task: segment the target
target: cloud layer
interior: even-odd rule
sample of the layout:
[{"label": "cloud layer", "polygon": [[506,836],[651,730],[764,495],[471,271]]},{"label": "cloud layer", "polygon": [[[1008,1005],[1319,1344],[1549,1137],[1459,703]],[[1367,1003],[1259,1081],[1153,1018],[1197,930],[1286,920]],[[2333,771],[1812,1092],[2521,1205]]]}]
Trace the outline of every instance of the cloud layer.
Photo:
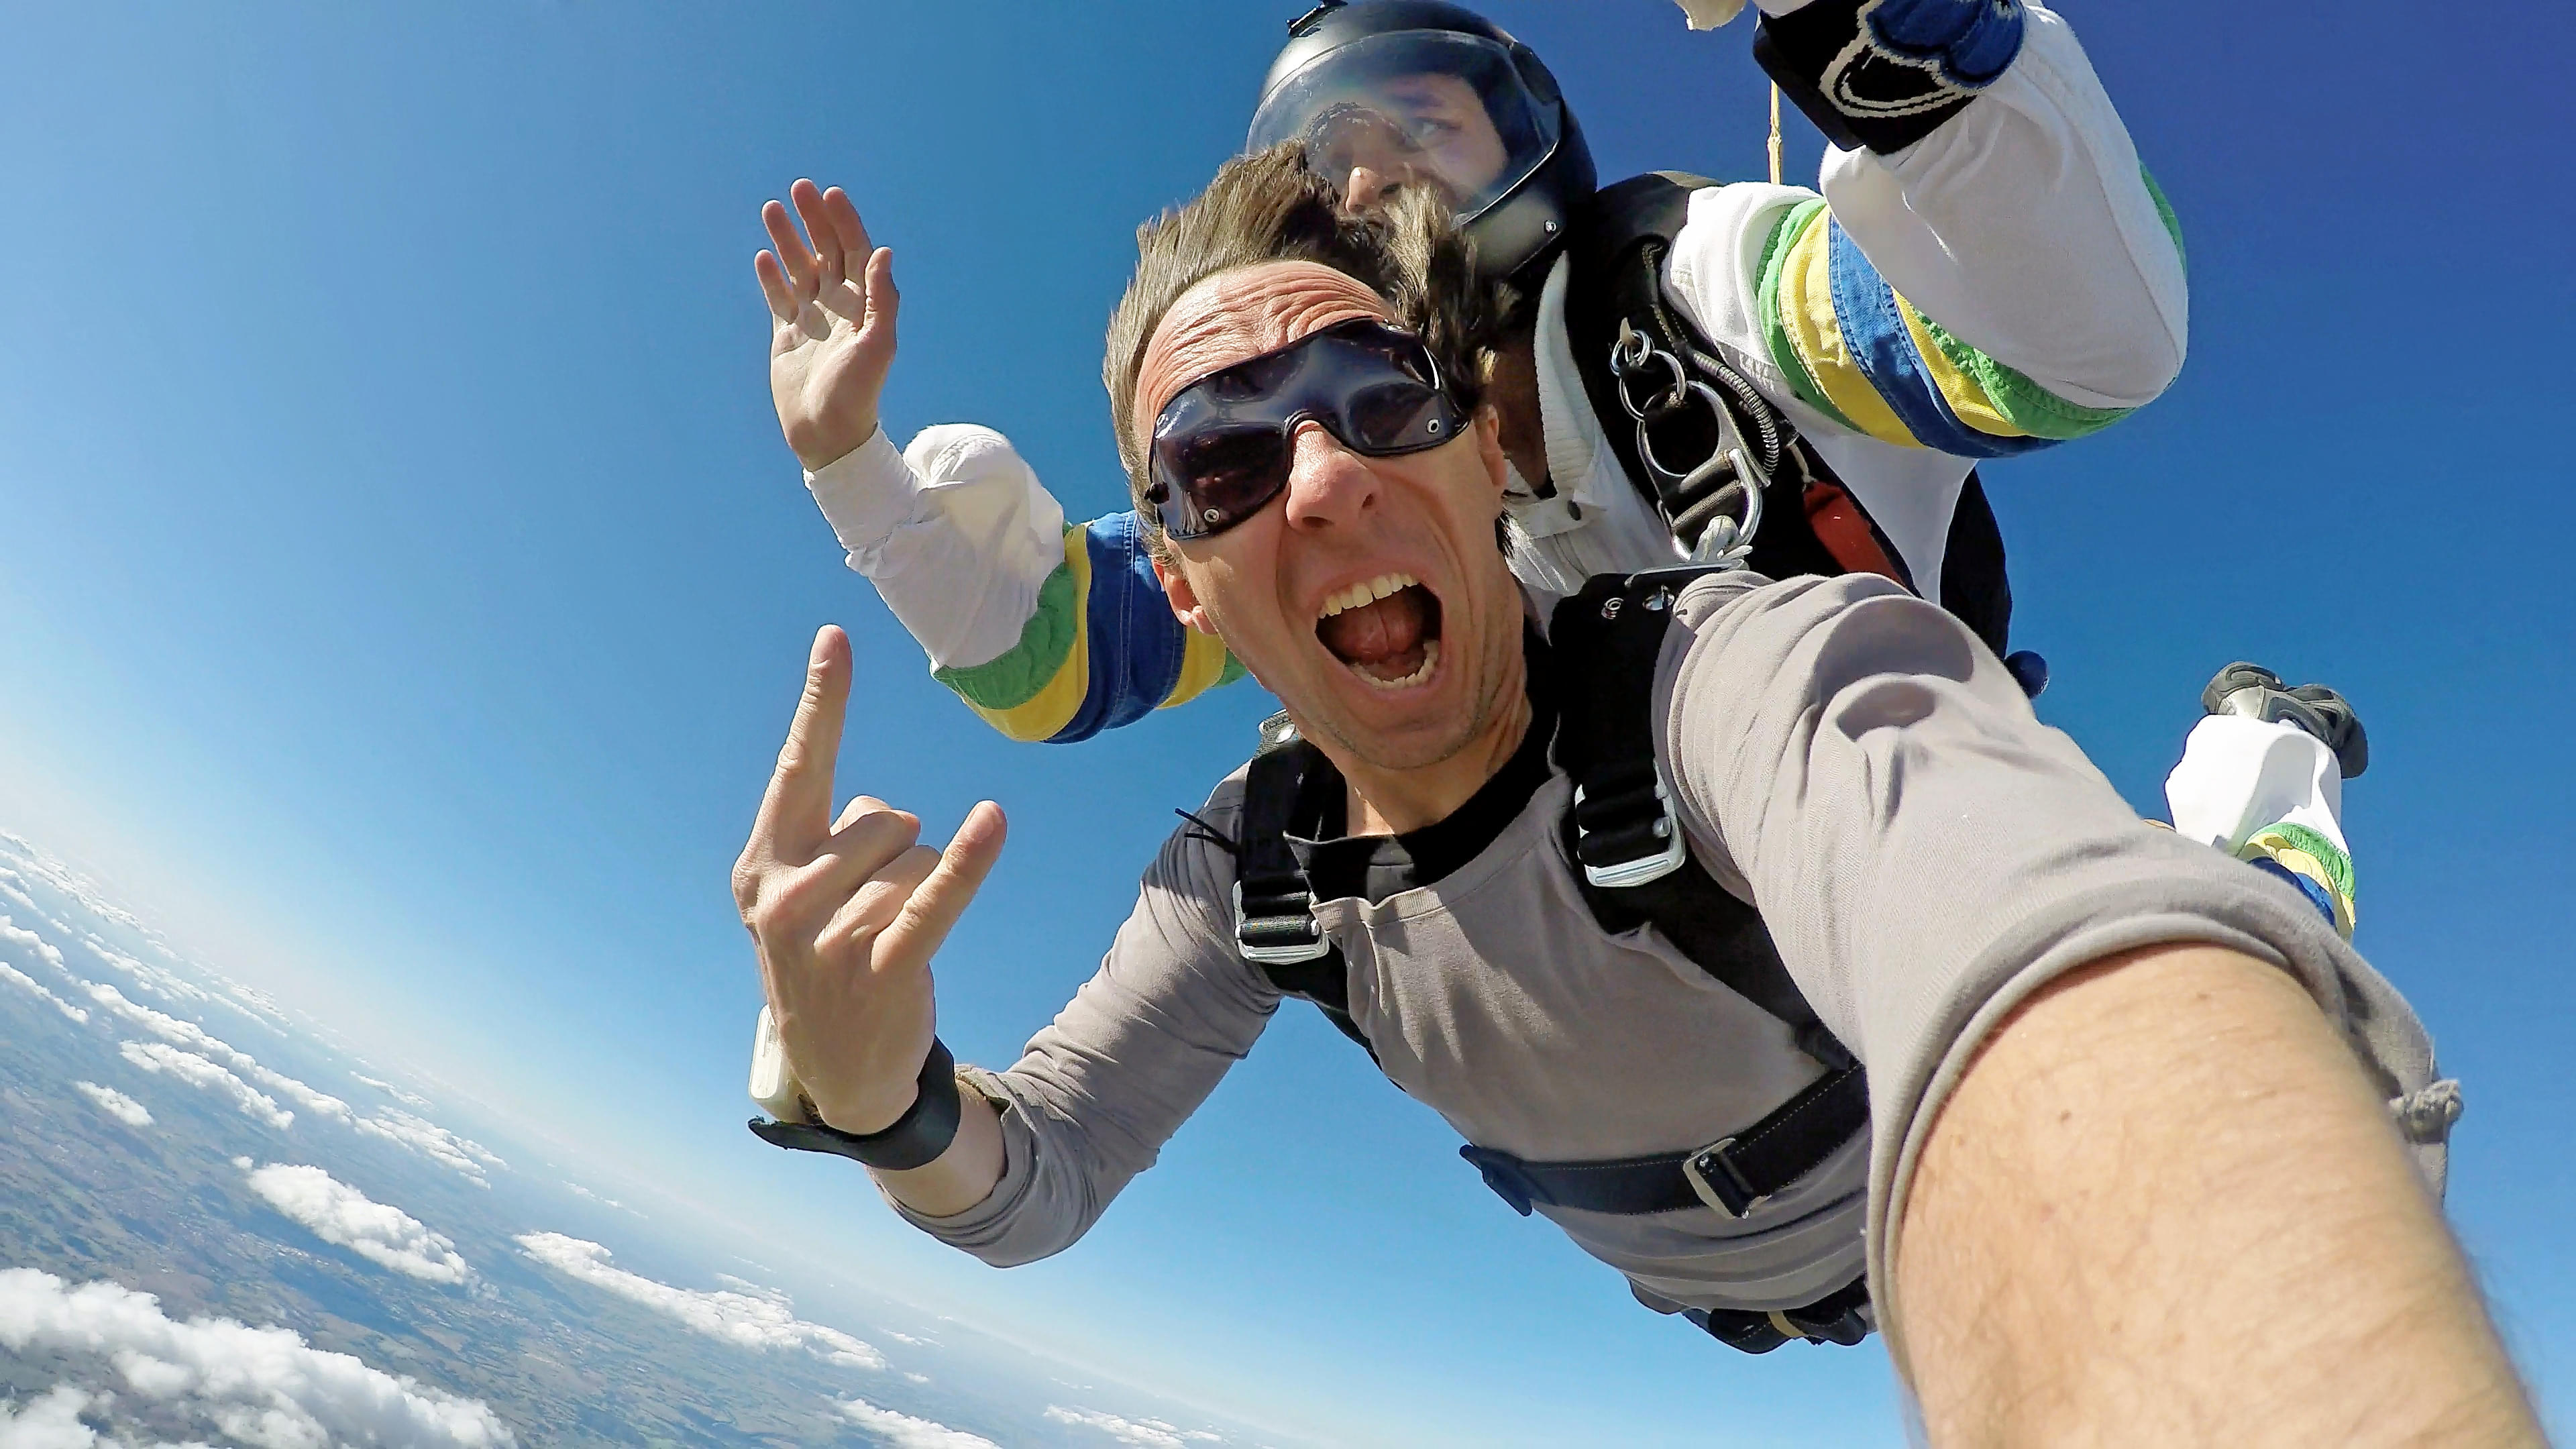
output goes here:
[{"label": "cloud layer", "polygon": [[977,1435],[855,1399],[836,1401],[836,1408],[848,1419],[882,1439],[892,1449],[1000,1449],[993,1441]]},{"label": "cloud layer", "polygon": [[432,1122],[397,1109],[386,1109],[374,1117],[357,1119],[351,1124],[361,1133],[388,1141],[460,1173],[476,1185],[489,1188],[486,1168],[505,1168],[507,1163],[481,1145]]},{"label": "cloud layer", "polygon": [[152,1125],[152,1119],[148,1110],[134,1099],[114,1089],[84,1080],[73,1082],[75,1089],[98,1105],[101,1109],[129,1126],[138,1128]]},{"label": "cloud layer", "polygon": [[829,1362],[877,1370],[887,1367],[884,1358],[870,1345],[836,1329],[794,1318],[786,1296],[755,1296],[739,1292],[689,1290],[662,1283],[610,1265],[611,1253],[600,1244],[553,1233],[532,1233],[516,1239],[528,1256],[547,1268],[631,1300],[673,1318],[694,1331],[756,1350],[803,1347]]},{"label": "cloud layer", "polygon": [[[0,961],[0,981],[6,981],[51,1004],[74,1022],[87,1023],[88,1013],[5,961]],[[0,914],[0,945],[24,950],[41,957],[68,974],[59,952],[37,935],[16,926],[10,917]]]},{"label": "cloud layer", "polygon": [[[315,1349],[290,1329],[251,1327],[225,1319],[171,1320],[154,1297],[102,1280],[71,1288],[53,1275],[29,1269],[0,1270],[0,1344],[18,1356],[42,1353],[100,1359],[122,1378],[124,1391],[232,1440],[266,1449],[321,1449],[332,1444],[365,1444],[397,1449],[484,1449],[516,1443],[510,1429],[481,1401],[460,1398],[375,1369],[352,1356]],[[83,1445],[80,1414],[103,1406],[104,1395],[59,1383],[21,1410],[0,1434],[35,1444]]]},{"label": "cloud layer", "polygon": [[243,1113],[281,1131],[293,1123],[293,1113],[280,1108],[275,1100],[241,1080],[228,1069],[208,1059],[161,1042],[121,1042],[119,1052],[130,1063],[146,1071],[171,1076],[193,1085],[230,1095]]},{"label": "cloud layer", "polygon": [[1051,1421],[1096,1429],[1135,1449],[1184,1449],[1191,1443],[1222,1443],[1222,1437],[1210,1431],[1183,1429],[1158,1419],[1131,1420],[1109,1413],[1051,1405],[1045,1411],[1045,1417]]},{"label": "cloud layer", "polygon": [[[453,1242],[395,1207],[375,1201],[316,1166],[269,1164],[247,1171],[248,1185],[273,1208],[328,1242],[347,1247],[360,1256],[406,1276],[433,1283],[462,1284],[474,1278],[471,1268],[454,1250]],[[247,1168],[249,1158],[235,1160]]]}]

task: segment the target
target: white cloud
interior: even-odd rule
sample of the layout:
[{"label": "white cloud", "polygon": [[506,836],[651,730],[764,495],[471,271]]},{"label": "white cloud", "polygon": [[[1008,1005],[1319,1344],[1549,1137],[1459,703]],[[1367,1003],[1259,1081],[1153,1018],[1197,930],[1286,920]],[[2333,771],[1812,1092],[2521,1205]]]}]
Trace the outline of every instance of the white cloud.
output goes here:
[{"label": "white cloud", "polygon": [[756,1296],[738,1292],[689,1290],[662,1283],[612,1266],[609,1251],[599,1244],[554,1233],[532,1233],[515,1239],[531,1259],[560,1273],[624,1297],[676,1319],[694,1331],[756,1350],[803,1347],[832,1363],[881,1370],[888,1365],[871,1345],[835,1329],[795,1318],[786,1295]]},{"label": "white cloud", "polygon": [[145,1030],[229,1068],[317,1114],[348,1122],[354,1115],[346,1101],[321,1092],[296,1079],[272,1069],[195,1024],[132,1001],[110,984],[82,983],[94,1001]]},{"label": "white cloud", "polygon": [[270,1164],[248,1172],[248,1185],[280,1213],[306,1227],[324,1240],[344,1247],[395,1272],[432,1283],[459,1284],[472,1280],[474,1272],[454,1250],[454,1243],[391,1205],[379,1203],[315,1166]]},{"label": "white cloud", "polygon": [[293,1114],[280,1108],[275,1100],[256,1090],[219,1064],[161,1042],[129,1042],[120,1043],[120,1052],[131,1064],[150,1072],[171,1075],[196,1086],[219,1090],[232,1095],[241,1112],[282,1131],[292,1123]]},{"label": "white cloud", "polygon": [[383,1092],[406,1105],[423,1110],[430,1110],[433,1104],[427,1099],[403,1089],[387,1081],[363,1075],[352,1074],[354,1080]]},{"label": "white cloud", "polygon": [[93,1395],[69,1384],[58,1384],[20,1410],[10,1401],[0,1401],[0,1449],[88,1449],[98,1441],[98,1433],[79,1419],[93,1401]]},{"label": "white cloud", "polygon": [[1052,1421],[1096,1429],[1135,1449],[1184,1449],[1189,1443],[1222,1443],[1222,1437],[1209,1431],[1183,1429],[1159,1419],[1131,1420],[1109,1413],[1051,1405],[1045,1411],[1045,1417]]},{"label": "white cloud", "polygon": [[[581,1197],[640,1217],[644,1216],[620,1201],[608,1198],[580,1184],[566,1180],[563,1184],[568,1190]],[[718,1275],[721,1279],[754,1291],[760,1291],[757,1285],[725,1275]]]},{"label": "white cloud", "polygon": [[506,1163],[481,1145],[426,1120],[396,1109],[387,1109],[374,1117],[355,1120],[352,1125],[360,1132],[387,1140],[458,1172],[479,1186],[489,1187],[485,1167],[506,1167]]},{"label": "white cloud", "polygon": [[190,966],[220,988],[212,993],[172,971],[146,963],[110,944],[95,932],[68,925],[39,905],[28,891],[40,885],[95,921],[127,932],[174,966],[183,964],[162,938],[133,915],[106,899],[88,880],[48,857],[25,839],[0,831],[0,855],[14,860],[24,871],[0,866],[0,894],[25,906],[68,939],[73,938],[102,963],[132,977],[141,986],[168,999],[219,1004],[272,1028],[284,1028],[286,1015],[263,993],[229,980],[201,966]]},{"label": "white cloud", "polygon": [[879,1436],[894,1449],[998,1449],[994,1442],[977,1435],[855,1399],[835,1401],[836,1409],[851,1421]]},{"label": "white cloud", "polygon": [[152,1125],[152,1119],[147,1109],[134,1099],[114,1089],[83,1080],[73,1082],[75,1089],[91,1100],[107,1113],[130,1126],[139,1128]]},{"label": "white cloud", "polygon": [[[96,1357],[112,1365],[130,1391],[230,1439],[265,1449],[320,1449],[333,1444],[379,1445],[394,1449],[477,1449],[516,1443],[512,1433],[488,1406],[385,1373],[349,1355],[315,1349],[288,1328],[255,1328],[225,1319],[171,1320],[153,1297],[104,1280],[70,1288],[53,1275],[30,1269],[0,1270],[0,1345],[19,1355],[35,1352]],[[50,1439],[30,1439],[30,1444],[86,1449],[77,1415],[101,1407],[87,1392],[59,1383],[7,1426],[14,1431],[34,1419]]]},{"label": "white cloud", "polygon": [[[7,962],[0,962],[0,978],[50,1003],[73,1021],[83,1023],[88,1020],[88,1013]],[[58,968],[64,970],[59,952],[40,937],[15,925],[11,917],[0,914],[0,944],[19,947],[47,959]]]}]

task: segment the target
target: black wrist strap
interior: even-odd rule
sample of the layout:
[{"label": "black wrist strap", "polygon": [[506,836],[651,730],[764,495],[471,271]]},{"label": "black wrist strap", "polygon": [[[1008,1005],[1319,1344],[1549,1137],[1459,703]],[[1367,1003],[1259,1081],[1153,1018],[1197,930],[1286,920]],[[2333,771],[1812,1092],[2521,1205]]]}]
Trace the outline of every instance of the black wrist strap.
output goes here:
[{"label": "black wrist strap", "polygon": [[792,1123],[756,1118],[746,1124],[755,1135],[778,1147],[843,1155],[880,1170],[901,1171],[924,1167],[944,1153],[956,1135],[961,1119],[961,1100],[952,1053],[935,1037],[918,1077],[916,1101],[893,1123],[876,1133],[850,1134],[819,1123]]}]

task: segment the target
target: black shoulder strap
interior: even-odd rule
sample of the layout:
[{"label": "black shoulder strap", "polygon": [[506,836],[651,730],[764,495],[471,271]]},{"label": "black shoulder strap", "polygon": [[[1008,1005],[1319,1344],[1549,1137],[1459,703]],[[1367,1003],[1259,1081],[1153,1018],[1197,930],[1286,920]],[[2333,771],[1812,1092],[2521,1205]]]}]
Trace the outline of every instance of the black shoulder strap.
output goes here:
[{"label": "black shoulder strap", "polygon": [[1711,976],[1791,1027],[1802,1050],[1841,1070],[1855,1060],[1822,1024],[1791,978],[1757,910],[1720,887],[1690,856],[1656,760],[1651,693],[1674,598],[1690,581],[1712,570],[1679,569],[1597,578],[1557,607],[1550,630],[1551,652],[1562,681],[1562,713],[1556,745],[1556,761],[1576,786],[1575,804],[1560,825],[1561,842],[1578,869],[1585,901],[1604,929],[1615,933],[1648,923]]},{"label": "black shoulder strap", "polygon": [[1235,903],[1237,948],[1283,993],[1313,1002],[1336,1028],[1376,1056],[1348,1009],[1347,969],[1343,957],[1312,915],[1313,897],[1303,870],[1288,843],[1304,781],[1317,756],[1312,745],[1296,736],[1283,713],[1264,723],[1262,746],[1249,763],[1240,830]]},{"label": "black shoulder strap", "polygon": [[1745,512],[1738,475],[1726,451],[1738,442],[1770,487],[1765,490],[1765,509],[1795,511],[1799,481],[1781,477],[1784,466],[1798,473],[1794,429],[1773,405],[1722,359],[1666,296],[1662,278],[1665,260],[1686,219],[1691,193],[1718,183],[1687,173],[1656,171],[1597,191],[1577,217],[1570,242],[1565,322],[1586,395],[1626,475],[1641,489],[1685,547],[1695,546],[1713,519]]},{"label": "black shoulder strap", "polygon": [[[1696,546],[1711,519],[1740,510],[1735,469],[1714,457],[1730,424],[1764,477],[1761,521],[1746,563],[1769,578],[1875,571],[1918,590],[1906,563],[1859,500],[1784,415],[1722,359],[1664,292],[1663,269],[1695,191],[1720,184],[1686,172],[1653,172],[1600,189],[1573,221],[1565,312],[1569,336],[1588,399],[1626,476],[1640,489],[1686,547]],[[1963,620],[2000,656],[2007,652],[2010,599],[2000,536],[1977,475],[1971,472],[1952,522],[1937,601]],[[1614,361],[1625,327],[1637,365],[1623,369]]]}]

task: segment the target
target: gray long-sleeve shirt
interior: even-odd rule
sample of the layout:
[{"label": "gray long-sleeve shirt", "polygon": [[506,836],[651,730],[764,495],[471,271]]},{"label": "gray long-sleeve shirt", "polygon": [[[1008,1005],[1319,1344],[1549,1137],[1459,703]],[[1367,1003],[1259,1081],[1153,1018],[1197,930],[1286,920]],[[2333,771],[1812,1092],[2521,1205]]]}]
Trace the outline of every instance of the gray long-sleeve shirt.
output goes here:
[{"label": "gray long-sleeve shirt", "polygon": [[[2346,1034],[2383,1094],[2395,1099],[2432,1081],[2431,1043],[2405,1002],[2289,886],[2140,820],[2065,734],[2041,725],[2004,667],[1949,614],[1870,574],[1769,583],[1744,573],[1701,579],[1681,596],[1657,671],[1658,749],[1692,853],[1721,884],[1760,907],[1786,965],[1820,1018],[1870,1068],[1872,1132],[1739,1221],[1701,1207],[1639,1217],[1540,1209],[1651,1298],[1692,1307],[1796,1307],[1889,1263],[1913,1164],[1932,1119],[1981,1038],[2012,1005],[2058,973],[2142,944],[2194,941],[2230,947],[2289,969]],[[1348,966],[1349,1007],[1388,1075],[1474,1143],[1536,1161],[1688,1151],[1761,1119],[1821,1072],[1780,1021],[1713,980],[1648,928],[1609,936],[1584,905],[1554,833],[1571,785],[1553,771],[1488,847],[1435,881],[1372,901],[1346,896],[1315,907]],[[1258,1038],[1281,996],[1233,944],[1231,856],[1187,829],[1167,840],[1101,969],[1008,1072],[966,1074],[1003,1108],[1006,1172],[984,1203],[947,1219],[904,1214],[928,1232],[999,1266],[1041,1258],[1073,1243]],[[1201,813],[1220,832],[1237,829],[1241,772],[1219,786]],[[2438,1190],[2444,1150],[2438,1140],[2418,1146],[2420,1167]]]}]

